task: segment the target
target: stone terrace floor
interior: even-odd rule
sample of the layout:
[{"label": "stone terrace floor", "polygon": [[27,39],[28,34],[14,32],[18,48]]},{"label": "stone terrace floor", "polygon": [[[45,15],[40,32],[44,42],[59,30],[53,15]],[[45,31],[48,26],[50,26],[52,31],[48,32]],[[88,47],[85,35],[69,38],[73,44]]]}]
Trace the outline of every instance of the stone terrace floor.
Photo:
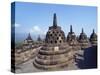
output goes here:
[{"label": "stone terrace floor", "polygon": [[[74,70],[83,69],[96,68],[97,66],[97,47],[90,47],[92,48],[88,48],[84,50],[79,50],[76,54],[75,59],[75,63],[71,65],[70,66],[63,69],[59,69],[60,71],[63,70],[61,71]],[[16,73],[26,73],[39,72],[46,72],[46,70],[42,70],[38,69],[37,68],[33,66],[33,63],[34,59],[30,59],[30,60],[17,66]],[[56,71],[58,71],[57,69]]]}]

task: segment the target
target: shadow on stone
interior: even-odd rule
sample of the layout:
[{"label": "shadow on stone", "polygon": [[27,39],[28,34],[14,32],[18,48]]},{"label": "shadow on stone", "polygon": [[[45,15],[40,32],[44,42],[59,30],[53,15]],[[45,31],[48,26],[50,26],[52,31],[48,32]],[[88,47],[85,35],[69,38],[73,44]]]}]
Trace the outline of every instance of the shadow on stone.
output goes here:
[{"label": "shadow on stone", "polygon": [[[82,69],[86,69],[97,68],[97,46],[94,46],[84,49],[83,59],[76,58],[76,55],[75,57],[75,61],[78,68]],[[79,58],[81,56],[82,58],[82,55],[77,55]]]}]

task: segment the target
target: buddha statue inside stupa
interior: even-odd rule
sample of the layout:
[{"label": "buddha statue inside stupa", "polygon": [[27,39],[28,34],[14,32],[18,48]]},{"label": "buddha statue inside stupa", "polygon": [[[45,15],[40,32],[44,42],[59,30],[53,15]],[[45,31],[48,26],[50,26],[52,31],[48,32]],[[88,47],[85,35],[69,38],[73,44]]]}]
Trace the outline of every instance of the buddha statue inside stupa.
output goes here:
[{"label": "buddha statue inside stupa", "polygon": [[97,35],[94,30],[93,28],[93,31],[91,35],[90,36],[90,41],[92,46],[96,46],[97,44]]},{"label": "buddha statue inside stupa", "polygon": [[46,35],[45,42],[45,43],[41,48],[39,51],[39,52],[33,63],[34,66],[40,69],[49,70],[59,69],[61,68],[68,67],[69,64],[73,63],[73,52],[71,47],[66,43],[65,39],[65,35],[63,31],[62,31],[60,26],[57,25],[57,18],[55,13],[54,12],[53,21],[53,26],[50,26],[48,31]]},{"label": "buddha statue inside stupa", "polygon": [[78,41],[77,42],[77,38],[74,32],[73,33],[72,25],[70,25],[70,31],[67,36],[67,41],[70,46],[72,46],[73,50],[80,50],[81,48]]},{"label": "buddha statue inside stupa", "polygon": [[33,45],[33,41],[31,37],[30,33],[29,33],[27,38],[24,40],[23,45],[23,50],[31,49]]},{"label": "buddha statue inside stupa", "polygon": [[79,36],[79,39],[78,39],[81,47],[82,49],[87,48],[90,46],[89,40],[87,36],[84,32],[83,28],[82,27],[82,31]]}]

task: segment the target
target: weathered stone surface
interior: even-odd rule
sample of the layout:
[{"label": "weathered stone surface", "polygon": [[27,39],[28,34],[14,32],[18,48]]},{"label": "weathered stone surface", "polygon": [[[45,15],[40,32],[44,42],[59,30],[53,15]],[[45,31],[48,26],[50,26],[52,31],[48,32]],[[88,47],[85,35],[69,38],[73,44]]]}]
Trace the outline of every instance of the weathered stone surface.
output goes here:
[{"label": "weathered stone surface", "polygon": [[33,41],[31,37],[30,33],[29,33],[27,38],[24,40],[23,44],[22,48],[23,46],[23,50],[25,50],[32,49],[33,43]]},{"label": "weathered stone surface", "polygon": [[15,59],[14,57],[15,61],[15,65],[17,65],[27,61],[31,59],[32,58],[33,58],[37,55],[40,48],[35,48],[37,49],[32,49],[20,52],[16,52],[15,55]]},{"label": "weathered stone surface", "polygon": [[33,63],[33,65],[40,69],[49,70],[51,70],[59,68],[66,67],[70,64],[73,59],[74,52],[72,51],[72,47],[69,46],[66,41],[64,32],[61,30],[61,27],[57,26],[57,21],[56,14],[54,14],[53,25],[54,26],[49,27],[49,29],[46,35],[45,42],[45,43],[39,51],[39,52]]},{"label": "weathered stone surface", "polygon": [[97,35],[93,29],[92,35],[91,33],[90,37],[90,41],[92,46],[97,46]]},{"label": "weathered stone surface", "polygon": [[67,36],[67,41],[70,46],[72,46],[72,47],[74,51],[82,49],[81,48],[79,42],[77,40],[75,33],[73,32],[72,25],[70,27],[70,31]]},{"label": "weathered stone surface", "polygon": [[20,48],[16,48],[15,51],[15,57],[13,58],[12,56],[12,60],[15,60],[15,65],[17,65],[27,61],[31,59],[32,58],[33,58],[37,55],[40,48],[41,48],[41,44],[44,44],[40,42],[41,43],[37,42],[39,43],[34,43],[34,42],[31,37],[30,33],[29,32],[28,36],[24,41],[21,47]]},{"label": "weathered stone surface", "polygon": [[82,28],[82,32],[81,32],[78,40],[79,40],[80,45],[82,49],[90,47],[90,43],[88,38],[87,37],[87,36],[84,32]]},{"label": "weathered stone surface", "polygon": [[[28,66],[24,65],[22,70],[25,72],[29,72],[48,70],[55,70],[62,69],[62,71],[65,67],[66,69],[66,70],[75,63],[75,57],[81,58],[83,57],[78,57],[81,56],[83,56],[84,51],[85,49],[83,48],[88,48],[88,47],[97,45],[97,36],[95,32],[94,33],[94,29],[93,32],[90,37],[90,42],[87,36],[84,32],[82,28],[82,32],[79,37],[78,39],[72,29],[72,25],[70,28],[70,32],[68,33],[67,40],[64,33],[60,26],[57,26],[57,21],[56,14],[54,14],[53,25],[54,26],[50,26],[48,32],[47,32],[45,40],[42,40],[40,37],[40,35],[35,43],[34,42],[31,37],[30,34],[28,36],[24,41],[22,46],[18,48],[16,48],[15,53],[15,59],[13,56],[12,59],[15,60],[15,65],[17,66],[16,69],[19,68],[18,66],[27,62],[31,60],[32,60],[31,62],[26,65],[30,65]],[[80,53],[80,51],[82,51],[82,55]],[[80,55],[78,56],[75,55]],[[90,43],[91,41],[91,45]],[[84,50],[81,50],[82,49]],[[28,69],[25,69],[26,68]]]}]

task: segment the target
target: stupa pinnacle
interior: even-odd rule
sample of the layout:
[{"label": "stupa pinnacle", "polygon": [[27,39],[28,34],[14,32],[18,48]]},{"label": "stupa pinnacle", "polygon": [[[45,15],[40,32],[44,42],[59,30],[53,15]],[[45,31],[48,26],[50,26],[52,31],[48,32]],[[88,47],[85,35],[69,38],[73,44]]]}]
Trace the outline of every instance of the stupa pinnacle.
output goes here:
[{"label": "stupa pinnacle", "polygon": [[54,13],[53,22],[53,27],[57,27],[57,20],[56,13]]}]

